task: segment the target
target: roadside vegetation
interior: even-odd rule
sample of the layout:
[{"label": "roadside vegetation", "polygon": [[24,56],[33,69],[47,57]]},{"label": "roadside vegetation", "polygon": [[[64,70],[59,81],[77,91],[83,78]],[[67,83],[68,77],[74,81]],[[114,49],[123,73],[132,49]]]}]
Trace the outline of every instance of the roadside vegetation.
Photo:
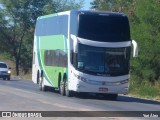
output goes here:
[{"label": "roadside vegetation", "polygon": [[151,99],[160,101],[160,79],[159,81],[155,81],[154,84],[151,83],[147,80],[145,80],[141,81],[143,80],[138,80],[136,76],[132,76],[129,89],[129,96],[133,96],[143,98]]},{"label": "roadside vegetation", "polygon": [[[91,3],[91,9],[95,10],[121,12],[125,13],[128,17],[130,22],[131,31],[131,38],[137,41],[139,48],[139,55],[136,59],[131,57],[131,77],[130,84],[129,95],[148,98],[153,99],[160,100],[160,19],[160,0],[94,0]],[[35,0],[0,0],[0,61],[5,60],[12,66],[13,75],[23,76],[26,76],[27,79],[31,77],[32,55],[35,23],[38,16],[64,11],[72,9],[79,9],[83,7],[84,0],[80,0],[78,3],[76,0],[41,0],[43,1]]]}]

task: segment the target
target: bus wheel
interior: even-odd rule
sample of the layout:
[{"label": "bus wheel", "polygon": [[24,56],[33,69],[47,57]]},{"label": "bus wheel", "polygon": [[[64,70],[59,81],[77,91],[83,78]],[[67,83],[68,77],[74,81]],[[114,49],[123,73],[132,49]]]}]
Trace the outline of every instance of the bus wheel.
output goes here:
[{"label": "bus wheel", "polygon": [[37,73],[37,84],[39,84],[39,76],[40,78],[39,74],[39,70]]},{"label": "bus wheel", "polygon": [[40,78],[39,76],[39,87],[41,91],[47,91],[47,86],[44,85],[43,74]]},{"label": "bus wheel", "polygon": [[38,81],[40,81],[38,83],[40,91],[42,91],[42,80],[41,82],[40,77]]},{"label": "bus wheel", "polygon": [[65,81],[65,92],[67,97],[72,97],[73,95],[73,91],[68,90],[68,81]]},{"label": "bus wheel", "polygon": [[110,94],[109,97],[111,100],[117,100],[118,94]]},{"label": "bus wheel", "polygon": [[65,96],[65,86],[63,81],[61,79],[60,84],[60,86],[59,90],[61,95]]},{"label": "bus wheel", "polygon": [[104,96],[106,99],[113,100],[117,100],[118,94],[104,94]]}]

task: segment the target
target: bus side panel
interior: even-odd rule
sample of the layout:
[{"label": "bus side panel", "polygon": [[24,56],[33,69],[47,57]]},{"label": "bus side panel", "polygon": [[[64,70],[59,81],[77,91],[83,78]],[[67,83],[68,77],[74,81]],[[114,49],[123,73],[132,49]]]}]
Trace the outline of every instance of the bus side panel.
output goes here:
[{"label": "bus side panel", "polygon": [[33,55],[32,68],[32,81],[37,84],[37,72],[39,67],[38,64],[37,52],[37,48],[36,44],[37,40],[36,42],[37,36],[34,36],[34,42],[33,51]]},{"label": "bus side panel", "polygon": [[40,17],[37,19],[35,35],[36,36],[34,42],[34,51],[33,58],[32,76],[34,82],[36,83],[37,79],[37,72],[40,71],[40,72],[43,71],[43,76],[44,84],[47,86],[58,87],[58,76],[60,72],[62,75],[68,71],[66,68],[67,64],[67,49],[68,27],[68,15],[61,15],[57,16],[57,14],[51,14],[53,15],[44,16]]},{"label": "bus side panel", "polygon": [[51,36],[42,36],[40,39],[40,54],[42,62],[43,70],[44,71],[46,80],[50,81],[52,83],[53,87],[58,87],[58,77],[59,73],[64,74],[64,71],[66,71],[66,64],[63,63],[68,62],[63,58],[66,57],[67,52],[66,54],[67,49],[66,51],[65,46],[65,41],[66,41],[64,36],[62,35],[55,35]]}]

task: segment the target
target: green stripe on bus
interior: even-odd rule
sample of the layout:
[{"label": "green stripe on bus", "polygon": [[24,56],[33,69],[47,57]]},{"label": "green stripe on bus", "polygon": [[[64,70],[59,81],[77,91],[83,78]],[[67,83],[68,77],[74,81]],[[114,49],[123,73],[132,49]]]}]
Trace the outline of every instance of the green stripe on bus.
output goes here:
[{"label": "green stripe on bus", "polygon": [[[40,53],[39,46],[39,42],[40,40],[37,35],[37,51],[38,55],[37,53],[38,57],[38,63],[40,67],[40,69],[44,71],[44,69],[43,69],[41,61]],[[43,72],[43,74],[46,80],[52,85],[51,80],[50,82],[45,73],[46,72]]]},{"label": "green stripe on bus", "polygon": [[40,36],[40,37],[37,41],[38,47],[36,48],[40,49],[36,52],[38,52],[38,60],[40,68],[40,69],[44,71],[44,76],[49,83],[54,87],[58,87],[58,77],[59,73],[61,73],[63,78],[63,74],[66,73],[67,75],[67,80],[68,78],[68,69],[65,67],[49,66],[45,66],[44,61],[45,56],[44,58],[45,49],[46,50],[55,50],[60,49],[58,50],[63,50],[67,55],[68,57],[68,52],[67,41],[66,37],[63,35],[51,35],[49,36]]}]

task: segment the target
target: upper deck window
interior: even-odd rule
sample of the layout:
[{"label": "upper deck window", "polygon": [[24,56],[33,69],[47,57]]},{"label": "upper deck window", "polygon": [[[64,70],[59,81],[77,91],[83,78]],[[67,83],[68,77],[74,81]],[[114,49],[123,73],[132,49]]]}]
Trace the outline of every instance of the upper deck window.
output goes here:
[{"label": "upper deck window", "polygon": [[105,42],[114,42],[129,41],[130,39],[130,34],[128,18],[125,16],[120,16],[106,15],[102,15],[84,14],[80,14],[79,17],[79,22],[78,37],[91,40]]}]

